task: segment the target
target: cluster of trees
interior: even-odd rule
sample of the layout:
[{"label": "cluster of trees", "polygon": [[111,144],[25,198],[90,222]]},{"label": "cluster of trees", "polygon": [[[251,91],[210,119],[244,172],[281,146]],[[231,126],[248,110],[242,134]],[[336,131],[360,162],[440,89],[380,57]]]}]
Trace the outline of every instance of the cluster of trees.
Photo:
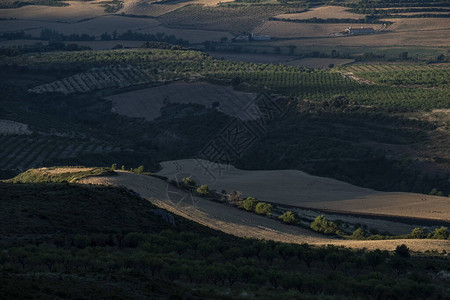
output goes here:
[{"label": "cluster of trees", "polygon": [[177,38],[173,35],[167,35],[163,33],[158,33],[154,34],[134,32],[132,30],[128,30],[120,34],[115,31],[111,34],[107,32],[101,34],[100,39],[103,40],[128,40],[158,42],[162,42],[174,45],[189,46],[189,41]]},{"label": "cluster of trees", "polygon": [[10,57],[17,56],[28,53],[40,52],[63,51],[78,51],[91,50],[91,48],[86,46],[81,46],[77,44],[73,43],[68,44],[54,41],[50,41],[46,46],[42,43],[37,43],[30,45],[23,45],[12,47],[0,47],[0,56],[4,55]]}]

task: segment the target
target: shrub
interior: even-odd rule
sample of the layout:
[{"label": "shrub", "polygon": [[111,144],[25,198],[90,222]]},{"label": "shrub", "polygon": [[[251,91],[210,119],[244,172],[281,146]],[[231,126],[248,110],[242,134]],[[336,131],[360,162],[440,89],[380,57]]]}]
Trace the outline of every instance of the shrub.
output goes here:
[{"label": "shrub", "polygon": [[194,187],[196,186],[196,182],[190,177],[183,177],[181,181],[183,185]]},{"label": "shrub", "polygon": [[409,249],[405,244],[404,244],[396,246],[395,255],[406,258],[410,256]]},{"label": "shrub", "polygon": [[339,228],[335,222],[329,221],[326,220],[325,216],[321,215],[322,216],[319,216],[312,222],[310,227],[314,230],[318,232],[321,232],[327,234],[336,234],[339,230]]},{"label": "shrub", "polygon": [[427,232],[425,228],[421,228],[417,227],[418,228],[414,228],[411,232],[410,237],[416,239],[421,239],[426,237],[427,236]]},{"label": "shrub", "polygon": [[143,167],[142,165],[138,167],[135,171],[135,172],[139,173],[143,173],[144,171],[144,165]]},{"label": "shrub", "polygon": [[279,219],[283,220],[283,222],[290,224],[292,224],[296,222],[297,218],[297,216],[294,212],[290,211],[286,211],[283,215],[279,216]]},{"label": "shrub", "polygon": [[358,228],[353,232],[352,237],[353,239],[362,240],[366,238],[365,232],[362,228]]},{"label": "shrub", "polygon": [[261,202],[257,204],[255,208],[255,212],[258,214],[262,214],[269,215],[271,214],[272,206],[270,204]]},{"label": "shrub", "polygon": [[245,210],[250,211],[254,211],[258,203],[258,200],[256,198],[252,197],[248,197],[242,202],[242,206]]},{"label": "shrub", "polygon": [[116,165],[115,163],[111,165],[111,169],[114,170],[118,169],[117,168],[117,163]]},{"label": "shrub", "polygon": [[432,238],[435,239],[444,239],[444,240],[449,238],[448,228],[446,227],[440,227],[442,228],[437,228],[434,230]]},{"label": "shrub", "polygon": [[233,191],[226,197],[228,197],[228,201],[232,204],[240,205],[242,201],[242,193],[239,191]]},{"label": "shrub", "polygon": [[201,186],[196,189],[198,190],[196,190],[198,194],[202,196],[206,196],[209,195],[210,191],[211,190],[209,190],[207,185],[201,185]]}]

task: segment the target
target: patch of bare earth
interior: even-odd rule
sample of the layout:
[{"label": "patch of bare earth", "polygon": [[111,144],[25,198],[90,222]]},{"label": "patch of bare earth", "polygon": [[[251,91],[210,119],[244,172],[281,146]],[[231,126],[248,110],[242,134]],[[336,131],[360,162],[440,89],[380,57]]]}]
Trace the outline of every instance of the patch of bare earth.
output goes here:
[{"label": "patch of bare earth", "polygon": [[107,97],[112,103],[114,111],[119,114],[137,118],[144,118],[151,121],[161,116],[161,108],[171,103],[179,103],[186,104],[191,103],[200,104],[208,107],[212,107],[214,103],[219,103],[217,110],[231,116],[236,117],[242,120],[255,119],[258,115],[251,115],[243,112],[244,108],[257,96],[255,94],[236,91],[230,87],[220,86],[207,83],[174,83],[166,85],[134,91]]},{"label": "patch of bare earth", "polygon": [[83,179],[79,183],[123,186],[133,190],[156,205],[174,213],[214,229],[241,237],[264,239],[294,243],[307,243],[315,245],[324,245],[331,244],[348,247],[357,248],[377,249],[394,250],[397,245],[404,243],[411,249],[415,251],[436,250],[449,250],[449,242],[438,240],[399,240],[377,241],[352,241],[329,238],[298,227],[286,225],[268,218],[250,213],[228,206],[201,198],[195,197],[168,184],[164,181],[154,177],[119,171],[118,176],[110,177],[98,177]]},{"label": "patch of bare earth", "polygon": [[190,159],[185,160],[171,161],[161,163],[162,169],[158,174],[170,178],[185,176],[192,176],[198,184],[206,184],[211,188],[220,191],[224,189],[228,192],[235,190],[243,192],[245,196],[255,197],[262,201],[310,208],[334,210],[348,212],[375,214],[416,218],[422,218],[450,221],[450,199],[446,197],[433,196],[413,193],[382,192],[359,187],[340,181],[328,178],[313,176],[297,170],[282,170],[246,171],[237,169],[232,166],[216,164],[205,161]]}]

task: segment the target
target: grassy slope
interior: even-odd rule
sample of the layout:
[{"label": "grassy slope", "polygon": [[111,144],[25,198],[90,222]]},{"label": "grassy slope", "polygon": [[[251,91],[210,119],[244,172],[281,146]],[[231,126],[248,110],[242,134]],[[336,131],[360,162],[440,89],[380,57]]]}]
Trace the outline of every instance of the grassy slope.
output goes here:
[{"label": "grassy slope", "polygon": [[[64,170],[64,168],[53,167],[53,168],[30,169],[25,172],[21,173],[13,178],[6,181],[12,183],[38,183],[53,182],[57,183],[66,182],[75,182],[81,179],[93,176],[112,176],[116,174],[109,168],[93,168],[85,169],[80,167],[80,171],[74,170],[70,172],[58,171],[58,169]],[[69,167],[72,168],[77,168],[75,167]]]}]

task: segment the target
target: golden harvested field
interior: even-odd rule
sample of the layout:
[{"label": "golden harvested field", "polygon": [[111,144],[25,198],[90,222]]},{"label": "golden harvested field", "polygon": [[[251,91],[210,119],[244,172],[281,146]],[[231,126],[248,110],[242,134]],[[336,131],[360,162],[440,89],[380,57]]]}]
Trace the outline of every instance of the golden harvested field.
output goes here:
[{"label": "golden harvested field", "polygon": [[137,118],[144,118],[150,121],[155,119],[161,116],[161,108],[170,103],[194,103],[203,105],[210,108],[215,101],[220,103],[218,110],[228,115],[239,118],[242,120],[248,120],[250,116],[242,113],[243,108],[256,97],[256,94],[240,92],[230,87],[214,85],[207,83],[172,83],[174,84],[164,85],[158,87],[143,89],[111,96],[105,98],[112,102],[114,111],[119,114]]},{"label": "golden harvested field", "polygon": [[[317,37],[333,37],[333,40],[328,40],[329,43],[335,41],[334,34],[343,31],[350,26],[355,27],[355,24],[348,23],[330,24],[297,23],[292,22],[272,21],[268,21],[263,24],[255,29],[254,32],[257,34],[265,35],[269,35],[276,38],[286,38]],[[370,28],[371,27],[377,30],[381,29],[382,25],[376,24],[371,24]]]},{"label": "golden harvested field", "polygon": [[283,204],[321,209],[326,209],[350,212],[421,218],[450,221],[450,203],[449,198],[419,194],[407,193],[380,192],[373,190],[359,187],[340,181],[328,178],[314,176],[295,170],[246,171],[237,169],[232,166],[215,164],[202,160],[202,165],[208,166],[208,172],[202,167],[198,165],[198,161],[194,159],[185,160],[171,161],[161,163],[162,170],[157,174],[171,178],[175,176],[191,176],[199,184],[206,184],[211,188],[220,191],[224,189],[228,192],[235,190],[241,191],[245,196],[252,196],[264,201]]},{"label": "golden harvested field", "polygon": [[158,18],[166,27],[182,29],[196,29],[207,30],[226,31],[237,35],[243,32],[249,32],[261,24],[270,17],[279,14],[286,10],[277,6],[250,6],[228,7],[214,7],[199,5],[188,5],[163,15]]},{"label": "golden harvested field", "polygon": [[[338,24],[322,24],[298,23],[275,21],[269,21],[256,28],[254,32],[258,34],[269,35],[275,38],[287,39],[270,43],[273,45],[281,46],[294,45],[298,47],[320,46],[335,47],[343,46],[346,47],[405,47],[416,46],[427,47],[431,46],[438,47],[448,47],[450,44],[450,22],[445,18],[400,18],[396,19],[385,19],[394,23],[381,33],[368,35],[347,36],[337,37],[333,33],[341,32],[346,28],[350,26],[361,26],[361,24],[350,24],[346,23]],[[379,31],[383,26],[379,24],[365,25]]]},{"label": "golden harvested field", "polygon": [[315,245],[324,245],[331,244],[354,248],[393,250],[400,244],[406,244],[412,251],[439,250],[450,250],[450,242],[443,240],[399,240],[365,241],[342,240],[326,237],[298,227],[286,225],[271,219],[201,198],[193,197],[183,191],[177,189],[158,178],[126,172],[118,171],[118,176],[110,177],[94,177],[83,179],[77,182],[84,184],[95,184],[115,186],[124,186],[136,192],[156,205],[184,217],[214,229],[241,237],[264,239],[294,243],[307,243]]},{"label": "golden harvested field", "polygon": [[69,6],[63,7],[57,7],[34,5],[25,6],[14,9],[0,9],[0,18],[14,18],[22,20],[37,20],[51,22],[58,22],[72,23],[89,18],[99,17],[97,16],[105,15],[104,8],[94,3],[79,1],[69,1]]},{"label": "golden harvested field", "polygon": [[171,1],[170,4],[161,4],[156,1],[136,0],[125,0],[123,8],[118,13],[123,13],[131,15],[142,15],[155,17],[171,12],[188,4],[192,1],[185,1],[181,0],[177,1]]},{"label": "golden harvested field", "polygon": [[[131,30],[135,32],[152,34],[163,33],[187,40],[192,43],[199,43],[208,40],[218,41],[223,37],[232,38],[232,35],[226,32],[218,33],[217,31],[172,29],[162,26],[161,23],[154,19],[144,18],[137,18],[109,15],[100,17],[77,23],[69,24],[56,22],[38,21],[33,21],[11,20],[0,21],[0,32],[23,31],[27,34],[38,37],[44,28],[55,30],[64,34],[82,34],[84,33],[98,37],[105,32],[111,33],[115,30],[120,34],[126,31]],[[76,42],[81,45],[88,44],[84,42]],[[14,43],[15,46],[21,43]],[[140,45],[144,42],[140,42]]]},{"label": "golden harvested field", "polygon": [[192,0],[184,1],[186,0],[171,1],[168,3],[160,3],[161,1],[134,0],[125,0],[123,8],[118,12],[133,15],[142,15],[156,17],[160,16],[178,9],[187,5],[194,4],[199,4],[212,7],[217,6],[218,3],[223,2],[221,3],[230,2],[234,0],[226,0],[222,1],[216,0]]},{"label": "golden harvested field", "polygon": [[326,19],[332,18],[337,19],[345,19],[349,18],[354,19],[361,19],[365,17],[365,15],[361,14],[354,13],[347,11],[350,8],[338,6],[322,6],[320,7],[313,8],[305,12],[297,13],[281,14],[276,16],[276,18],[291,19],[297,19],[299,20],[315,18]]}]

